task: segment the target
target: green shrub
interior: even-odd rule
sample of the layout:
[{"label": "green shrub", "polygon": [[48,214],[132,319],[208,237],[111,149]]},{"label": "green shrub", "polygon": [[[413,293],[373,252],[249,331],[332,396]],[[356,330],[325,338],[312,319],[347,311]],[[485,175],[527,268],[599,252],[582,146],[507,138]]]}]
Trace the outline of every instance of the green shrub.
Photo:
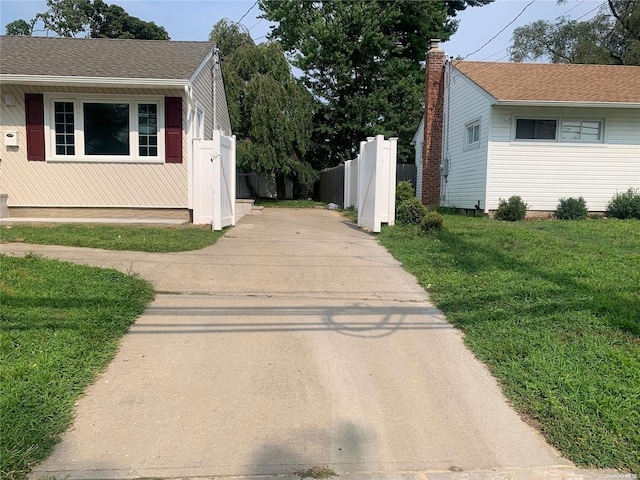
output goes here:
[{"label": "green shrub", "polygon": [[426,207],[417,198],[413,197],[401,203],[397,208],[396,221],[400,224],[412,224],[419,225],[427,212]]},{"label": "green shrub", "polygon": [[444,220],[443,216],[436,212],[432,211],[426,213],[423,217],[420,226],[423,232],[435,231],[439,231],[442,229]]},{"label": "green shrub", "polygon": [[518,221],[524,219],[528,205],[524,202],[520,196],[512,196],[506,201],[500,198],[498,207],[495,213],[495,218],[499,220],[510,221]]},{"label": "green shrub", "polygon": [[409,181],[402,181],[397,184],[396,191],[396,208],[406,201],[409,200],[415,196],[413,188]]},{"label": "green shrub", "polygon": [[442,215],[463,216],[467,216],[464,210],[459,209],[454,207],[438,207],[435,211],[440,214]]},{"label": "green shrub", "polygon": [[621,193],[617,193],[613,196],[608,205],[606,211],[607,216],[620,219],[640,219],[640,189],[636,188],[630,188],[625,192]]},{"label": "green shrub", "polygon": [[553,215],[558,219],[565,220],[585,220],[588,215],[588,211],[586,203],[583,197],[575,198],[570,197],[568,198],[561,198]]}]

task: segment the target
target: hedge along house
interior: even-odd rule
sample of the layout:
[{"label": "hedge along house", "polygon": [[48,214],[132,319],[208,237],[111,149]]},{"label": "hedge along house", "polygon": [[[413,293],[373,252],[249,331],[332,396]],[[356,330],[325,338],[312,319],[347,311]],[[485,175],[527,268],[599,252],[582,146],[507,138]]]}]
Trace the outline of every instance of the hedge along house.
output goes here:
[{"label": "hedge along house", "polygon": [[208,42],[187,42],[2,36],[0,40],[0,96],[2,136],[0,178],[0,188],[7,197],[10,217],[121,217],[189,219],[189,213],[193,206],[193,139],[211,140],[214,128],[229,134],[231,129],[220,68],[214,43]]},{"label": "hedge along house", "polygon": [[560,198],[584,196],[590,211],[604,211],[612,195],[640,185],[640,67],[630,66],[560,64],[538,64],[449,61],[434,40],[427,57],[422,195],[423,203],[430,206],[444,206],[488,212],[496,209],[500,199],[519,194],[532,211],[554,211]]}]

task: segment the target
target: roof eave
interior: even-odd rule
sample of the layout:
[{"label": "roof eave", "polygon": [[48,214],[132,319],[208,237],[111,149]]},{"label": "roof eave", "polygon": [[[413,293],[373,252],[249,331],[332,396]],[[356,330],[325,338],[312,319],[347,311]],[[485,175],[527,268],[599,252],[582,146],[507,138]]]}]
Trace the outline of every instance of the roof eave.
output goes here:
[{"label": "roof eave", "polygon": [[43,75],[0,74],[0,82],[8,84],[42,85],[44,84],[54,86],[85,86],[108,87],[120,86],[125,87],[175,88],[182,88],[189,84],[189,79],[169,79],[147,78],[133,78],[99,77],[65,76]]},{"label": "roof eave", "polygon": [[534,106],[557,107],[570,107],[593,108],[640,108],[640,102],[590,102],[568,101],[549,101],[527,100],[498,100],[495,105],[512,106]]}]

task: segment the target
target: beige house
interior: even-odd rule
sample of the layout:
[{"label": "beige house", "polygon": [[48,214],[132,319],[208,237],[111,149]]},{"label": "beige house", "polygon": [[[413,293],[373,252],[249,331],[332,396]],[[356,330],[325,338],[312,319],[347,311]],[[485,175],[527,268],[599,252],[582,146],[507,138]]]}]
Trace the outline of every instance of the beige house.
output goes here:
[{"label": "beige house", "polygon": [[219,60],[214,44],[210,42],[189,42],[1,36],[0,41],[0,126],[2,133],[0,152],[0,189],[7,203],[10,217],[77,216],[132,216],[152,218],[180,218],[188,220],[193,207],[194,161],[194,140],[212,140],[213,130],[221,130],[230,136],[231,130]]},{"label": "beige house", "polygon": [[424,204],[488,212],[497,209],[500,200],[519,194],[532,211],[547,212],[554,211],[560,198],[583,196],[590,211],[604,211],[613,194],[640,187],[640,66],[503,63],[448,60],[436,43],[427,55],[426,112],[424,123],[424,155],[419,155],[422,165],[421,193]]}]

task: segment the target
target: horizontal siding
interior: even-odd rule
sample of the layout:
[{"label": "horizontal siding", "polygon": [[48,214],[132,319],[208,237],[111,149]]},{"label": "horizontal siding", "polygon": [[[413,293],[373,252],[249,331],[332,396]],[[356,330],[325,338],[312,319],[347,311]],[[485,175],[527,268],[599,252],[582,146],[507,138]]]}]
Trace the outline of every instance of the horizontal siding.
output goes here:
[{"label": "horizontal siding", "polygon": [[[204,140],[212,140],[212,131],[215,129],[220,129],[227,135],[231,135],[231,126],[222,74],[219,62],[214,55],[200,71],[193,82],[193,97],[203,108],[205,112],[204,121]],[[215,122],[213,117],[214,107],[213,98],[214,88],[215,81]]]},{"label": "horizontal siding", "polygon": [[[479,200],[483,209],[485,205],[486,167],[487,151],[490,123],[490,103],[487,97],[470,81],[455,69],[449,81],[450,93],[445,99],[445,133],[444,156],[449,158],[449,174],[447,178],[442,178],[443,197],[441,202],[443,206],[461,208],[473,208]],[[465,148],[466,127],[471,121],[480,120],[480,145],[475,148]],[[449,109],[448,98],[454,99]]]},{"label": "horizontal siding", "polygon": [[420,123],[416,132],[413,139],[415,146],[416,179],[415,191],[417,199],[422,199],[422,185],[423,159],[424,137],[424,117]]},{"label": "horizontal siding", "polygon": [[[511,108],[495,106],[493,115],[492,136],[489,153],[488,209],[496,209],[500,198],[507,198],[512,195],[520,195],[529,206],[530,210],[554,210],[560,198],[584,196],[590,211],[603,211],[613,195],[630,187],[640,187],[640,113],[637,109],[526,108]],[[515,117],[604,119],[605,142],[597,144],[583,144],[563,142],[514,142]]]},{"label": "horizontal siding", "polygon": [[[20,147],[5,147],[3,143],[0,147],[2,154],[2,173],[0,177],[2,191],[8,194],[9,206],[110,207],[152,207],[187,208],[187,170],[188,166],[187,145],[183,130],[183,164],[155,164],[28,162],[26,158],[26,145],[24,93],[60,92],[117,95],[131,94],[133,90],[113,88],[91,89],[87,88],[2,85],[0,90],[2,98],[7,94],[14,94],[16,106],[7,106],[1,103],[1,127],[3,131],[18,130]],[[135,93],[142,95],[184,96],[184,92],[179,90],[135,89]],[[183,100],[183,126],[186,121],[187,102]]]},{"label": "horizontal siding", "polygon": [[210,60],[202,69],[198,75],[194,80],[192,85],[193,91],[193,97],[204,110],[204,127],[203,140],[212,140],[213,123],[212,104],[212,69],[212,60]]}]

